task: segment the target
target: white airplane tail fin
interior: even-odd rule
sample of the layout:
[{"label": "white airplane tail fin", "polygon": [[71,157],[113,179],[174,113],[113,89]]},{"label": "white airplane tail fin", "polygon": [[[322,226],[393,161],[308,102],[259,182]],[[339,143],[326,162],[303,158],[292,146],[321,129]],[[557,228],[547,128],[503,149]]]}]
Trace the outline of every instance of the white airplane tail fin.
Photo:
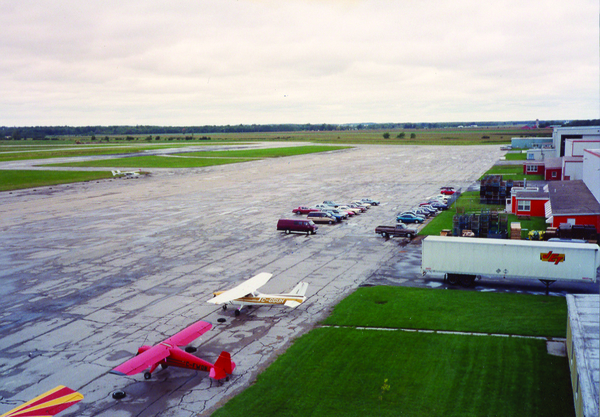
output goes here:
[{"label": "white airplane tail fin", "polygon": [[304,296],[306,293],[308,287],[308,283],[304,282],[300,282],[300,283],[296,285],[297,286],[293,288],[289,294],[292,295],[297,295]]},{"label": "white airplane tail fin", "polygon": [[293,288],[287,295],[291,296],[295,296],[297,299],[294,300],[292,299],[287,300],[284,304],[287,307],[294,308],[300,305],[306,299],[305,295],[309,284],[305,282],[301,282]]}]

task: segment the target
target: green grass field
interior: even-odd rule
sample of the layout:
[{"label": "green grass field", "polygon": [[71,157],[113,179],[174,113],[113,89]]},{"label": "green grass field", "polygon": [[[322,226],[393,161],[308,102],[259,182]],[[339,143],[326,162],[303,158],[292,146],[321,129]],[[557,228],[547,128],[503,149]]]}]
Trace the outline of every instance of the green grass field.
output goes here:
[{"label": "green grass field", "polygon": [[290,147],[266,149],[255,149],[224,151],[196,152],[166,156],[142,156],[92,161],[78,162],[55,164],[50,164],[47,166],[78,167],[108,167],[131,168],[189,168],[245,162],[249,160],[278,157],[283,157],[330,151],[349,148],[341,146],[304,146],[302,147]]},{"label": "green grass field", "polygon": [[[521,338],[377,330],[360,330],[353,327],[335,328],[316,328],[300,338],[264,372],[258,377],[256,382],[213,414],[217,417],[246,415],[259,416],[469,416],[574,416],[574,411],[567,358],[548,355],[544,340]],[[326,323],[333,325],[349,325],[359,323],[375,327],[423,325],[451,330],[471,327],[480,331],[491,329],[512,331],[520,329],[526,334],[539,332],[540,327],[551,333],[565,333],[558,330],[566,320],[566,302],[563,298],[482,293],[459,291],[376,287],[360,289],[340,303]],[[475,301],[466,301],[472,295],[481,296]]]},{"label": "green grass field", "polygon": [[524,161],[526,160],[527,154],[525,153],[507,153],[505,156],[505,160],[510,161],[516,161],[514,160]]},{"label": "green grass field", "polygon": [[480,194],[476,191],[463,192],[460,197],[456,200],[450,208],[439,213],[431,220],[428,223],[424,228],[419,231],[419,235],[440,235],[440,232],[444,229],[452,229],[453,221],[453,216],[457,214],[457,212],[466,213],[480,212],[481,210],[500,211],[506,210],[504,205],[489,205],[480,203]]},{"label": "green grass field", "polygon": [[468,291],[430,290],[415,288],[378,286],[362,288],[345,299],[336,306],[334,312],[323,323],[328,325],[442,330],[468,332],[498,333],[516,335],[566,337],[566,300],[561,297],[549,297],[520,294],[485,293]]},{"label": "green grass field", "polygon": [[544,175],[523,175],[523,165],[495,165],[483,175],[480,178],[480,179],[487,175],[502,175],[504,180],[522,181],[526,178],[527,180],[532,181],[544,180]]},{"label": "green grass field", "polygon": [[226,143],[218,142],[209,143],[201,142],[203,143],[183,144],[159,144],[155,145],[141,144],[112,143],[108,144],[78,145],[52,145],[24,147],[0,146],[0,162],[16,160],[41,159],[47,159],[61,157],[90,156],[116,155],[142,152],[146,150],[152,150],[168,148],[181,148],[190,146],[211,145],[231,145],[230,141]]},{"label": "green grass field", "polygon": [[[510,144],[511,138],[525,136],[523,130],[517,127],[504,126],[500,127],[472,128],[467,129],[449,128],[421,129],[391,129],[387,130],[375,129],[318,131],[235,133],[205,133],[211,140],[200,140],[200,135],[160,134],[160,140],[147,141],[148,135],[113,135],[103,136],[94,141],[90,136],[68,136],[55,138],[51,141],[45,140],[32,140],[6,141],[6,145],[60,145],[82,143],[87,145],[110,144],[142,144],[155,143],[212,144],[219,141],[235,142],[240,141],[302,141],[320,143],[345,144],[441,145],[467,145],[488,144],[493,145]],[[539,129],[535,135],[551,137],[552,129]],[[383,133],[389,133],[389,139],[383,139]],[[129,136],[133,140],[123,141],[124,136]],[[404,138],[397,138],[402,133],[406,134]],[[0,147],[5,143],[1,140]],[[105,142],[107,137],[109,142]]]},{"label": "green grass field", "polygon": [[30,188],[77,182],[82,182],[103,179],[112,177],[112,173],[99,171],[94,172],[90,171],[53,171],[31,170],[0,170],[0,191],[6,191]]},{"label": "green grass field", "polygon": [[[170,156],[140,156],[92,161],[64,163],[58,164],[46,164],[41,166],[64,167],[100,167],[131,168],[196,168],[210,166],[236,163],[265,158],[281,157],[339,150],[349,148],[345,146],[320,146],[287,147],[281,148],[187,153]],[[111,172],[83,172],[76,173],[72,171],[32,171],[13,171],[0,176],[1,181],[0,191],[12,190],[64,183],[111,177]],[[54,150],[45,152],[20,153],[16,154],[8,153],[4,155],[26,155],[36,158],[43,153],[47,158],[58,157],[92,155],[105,155],[119,153],[136,152],[146,149],[154,149],[158,147],[132,147],[124,145],[116,147],[99,148],[76,150]],[[52,172],[48,175],[38,174],[41,172]],[[188,145],[175,145],[179,147]]]}]

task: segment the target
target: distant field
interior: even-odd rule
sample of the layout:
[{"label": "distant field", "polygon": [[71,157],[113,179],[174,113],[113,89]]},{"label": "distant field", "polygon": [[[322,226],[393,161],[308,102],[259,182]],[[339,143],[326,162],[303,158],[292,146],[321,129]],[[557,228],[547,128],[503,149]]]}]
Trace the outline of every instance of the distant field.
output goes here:
[{"label": "distant field", "polygon": [[[41,159],[57,158],[83,156],[94,156],[124,154],[142,152],[146,150],[152,150],[168,148],[180,148],[193,145],[189,144],[162,144],[158,145],[136,144],[128,144],[113,143],[109,144],[78,145],[34,146],[30,148],[21,146],[16,148],[5,145],[0,147],[0,162],[16,160]],[[221,143],[203,143],[194,143],[193,146],[206,145],[216,145]]]},{"label": "distant field", "polygon": [[[64,137],[56,138],[51,141],[37,140],[5,141],[9,144],[17,145],[22,144],[74,144],[78,142],[93,144],[107,143],[105,137],[110,144],[157,143],[211,144],[217,141],[310,141],[319,143],[350,144],[390,144],[437,145],[510,144],[512,137],[521,137],[533,135],[532,131],[524,131],[518,128],[504,127],[499,128],[491,127],[490,128],[446,129],[408,129],[317,131],[240,133],[207,133],[211,140],[200,140],[201,136],[197,134],[193,135],[170,134],[152,135],[153,139],[148,141],[148,135],[137,135],[129,136],[130,140],[126,141],[124,136],[104,136],[93,141],[90,137]],[[552,133],[552,129],[538,129],[535,135],[550,137]],[[390,134],[388,139],[383,138],[384,133]],[[404,134],[404,138],[398,138],[400,134]],[[160,136],[159,140],[155,140],[155,136]],[[0,140],[0,149],[4,143]]]},{"label": "distant field", "polygon": [[[93,167],[136,168],[196,168],[210,166],[245,162],[256,159],[291,156],[319,152],[332,151],[349,148],[345,146],[302,146],[267,149],[254,149],[229,151],[186,153],[169,156],[139,156],[57,164],[47,164],[43,166],[62,167]],[[113,176],[110,172],[39,171],[31,170],[27,171],[15,170],[0,176],[1,183],[0,191],[28,188],[55,184],[82,181],[99,178],[105,178]],[[75,150],[75,155],[69,151],[34,152],[28,156],[34,155],[37,159],[41,153],[50,158],[57,157],[92,155],[106,155],[115,153],[115,147],[101,149],[87,149]],[[142,148],[117,147],[116,150],[119,154],[129,152],[139,152]]]},{"label": "distant field", "polygon": [[112,173],[99,171],[94,172],[88,171],[52,171],[30,170],[0,170],[0,191],[6,191],[69,183],[88,181],[103,179],[112,177]]},{"label": "distant field", "polygon": [[339,150],[349,148],[341,146],[305,146],[301,147],[290,147],[266,149],[256,149],[224,151],[198,152],[181,154],[166,156],[142,156],[103,160],[79,162],[56,164],[51,164],[51,166],[73,167],[111,167],[134,168],[190,168],[244,162],[257,159],[289,156]]},{"label": "distant field", "polygon": [[257,416],[437,416],[441,417],[452,416],[575,416],[567,358],[548,355],[544,340],[509,337],[479,336],[382,330],[359,330],[356,326],[420,328],[424,327],[452,331],[466,328],[480,331],[517,332],[523,334],[551,333],[565,335],[566,303],[565,298],[394,287],[361,288],[340,303],[325,323],[349,328],[317,328],[299,339],[265,371],[257,377],[257,381],[214,413],[215,417],[248,415]]}]

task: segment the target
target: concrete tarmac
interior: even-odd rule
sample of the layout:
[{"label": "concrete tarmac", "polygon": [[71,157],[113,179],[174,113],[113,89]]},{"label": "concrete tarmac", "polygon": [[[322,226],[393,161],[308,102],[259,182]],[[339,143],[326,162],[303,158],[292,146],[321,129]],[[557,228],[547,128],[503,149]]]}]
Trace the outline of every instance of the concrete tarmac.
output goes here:
[{"label": "concrete tarmac", "polygon": [[[430,285],[407,270],[406,279],[400,266],[404,256],[414,267],[418,262],[417,250],[399,240],[385,240],[373,232],[378,224],[394,224],[396,214],[439,192],[440,186],[468,187],[504,153],[496,146],[441,147],[431,146],[357,146],[351,149],[196,169],[151,169],[151,175],[137,179],[113,179],[0,193],[0,299],[0,414],[57,385],[64,384],[84,394],[84,400],[61,414],[67,416],[185,416],[208,415],[228,398],[242,390],[296,338],[306,332],[326,316],[337,302],[361,285],[379,283]],[[212,381],[205,372],[177,368],[157,369],[147,382],[141,374],[125,378],[107,372],[133,356],[141,344],[154,345],[199,320],[211,321],[214,328],[191,344],[199,348],[196,355],[213,362],[222,350],[230,351],[237,367],[231,380],[222,384]],[[228,289],[262,271],[275,274],[261,292],[289,291],[298,281],[308,281],[308,300],[298,308],[262,307],[244,311],[240,317],[206,302],[216,290]],[[274,230],[279,217],[293,218],[292,208],[328,200],[347,201],[367,197],[378,199],[383,204],[338,225],[320,225],[316,235],[286,234]],[[110,397],[114,390],[124,390],[128,395],[119,401]]]}]

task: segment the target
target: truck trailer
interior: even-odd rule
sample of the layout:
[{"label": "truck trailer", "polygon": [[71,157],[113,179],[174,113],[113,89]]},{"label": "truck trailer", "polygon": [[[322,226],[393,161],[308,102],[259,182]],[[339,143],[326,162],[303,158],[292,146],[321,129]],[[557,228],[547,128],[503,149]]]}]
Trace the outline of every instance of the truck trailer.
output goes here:
[{"label": "truck trailer", "polygon": [[443,275],[445,281],[452,285],[471,286],[476,278],[486,277],[520,279],[538,279],[547,286],[556,281],[573,281],[596,282],[597,270],[600,265],[600,248],[597,244],[585,243],[532,241],[481,238],[428,236],[422,242],[422,262],[421,269],[423,276]]}]

